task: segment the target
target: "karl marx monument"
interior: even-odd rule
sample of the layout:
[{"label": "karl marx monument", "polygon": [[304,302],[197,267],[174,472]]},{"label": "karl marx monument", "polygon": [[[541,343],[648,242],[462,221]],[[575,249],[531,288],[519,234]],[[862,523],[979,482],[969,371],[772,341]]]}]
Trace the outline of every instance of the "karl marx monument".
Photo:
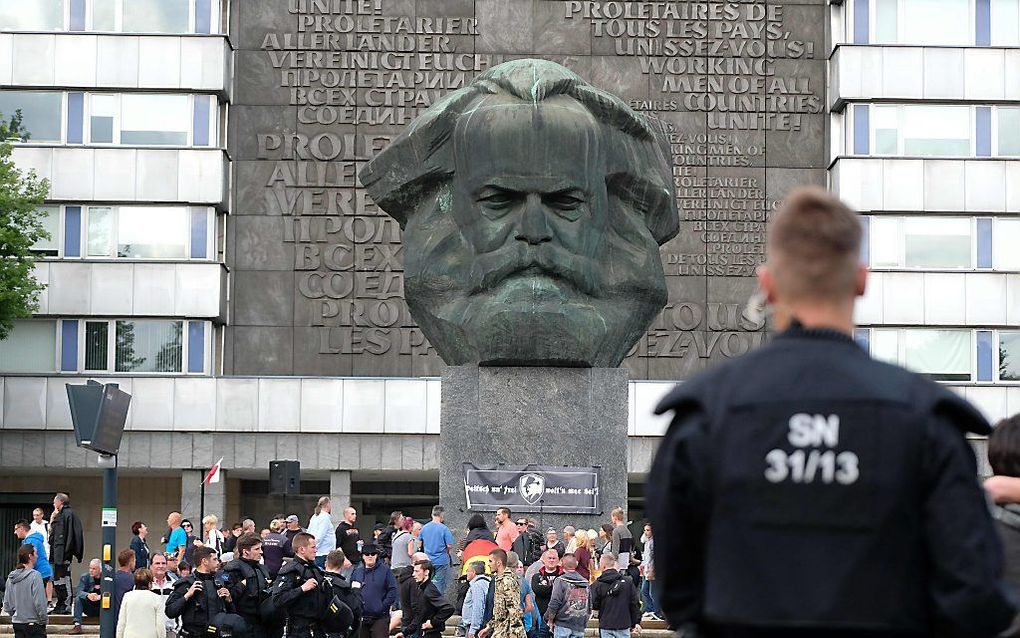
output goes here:
[{"label": "karl marx monument", "polygon": [[[659,247],[677,234],[679,225],[669,147],[661,125],[556,63],[526,58],[498,65],[430,107],[364,168],[359,177],[373,199],[404,231],[405,297],[413,317],[449,367],[443,379],[440,496],[455,526],[465,516],[467,487],[461,461],[481,466],[537,464],[597,468],[598,511],[588,511],[592,527],[602,511],[627,504],[627,372],[617,367],[668,300]],[[586,521],[565,507],[537,498],[525,508],[543,514],[543,525]]]}]

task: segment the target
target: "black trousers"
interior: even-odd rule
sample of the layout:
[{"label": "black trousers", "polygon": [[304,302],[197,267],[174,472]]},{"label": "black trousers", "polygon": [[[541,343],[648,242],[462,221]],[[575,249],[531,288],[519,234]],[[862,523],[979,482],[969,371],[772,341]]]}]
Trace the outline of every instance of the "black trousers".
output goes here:
[{"label": "black trousers", "polygon": [[46,638],[46,625],[42,624],[26,623],[14,623],[13,625],[15,638]]},{"label": "black trousers", "polygon": [[364,618],[360,630],[360,638],[387,638],[389,634],[389,617],[381,617],[377,618]]}]

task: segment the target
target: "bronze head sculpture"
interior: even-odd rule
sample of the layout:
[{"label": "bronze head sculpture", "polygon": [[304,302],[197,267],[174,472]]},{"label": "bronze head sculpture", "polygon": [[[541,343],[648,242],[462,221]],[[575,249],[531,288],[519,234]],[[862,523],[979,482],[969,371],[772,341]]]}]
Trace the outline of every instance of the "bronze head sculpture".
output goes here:
[{"label": "bronze head sculpture", "polygon": [[527,59],[504,63],[489,70],[429,108],[364,168],[359,177],[374,201],[404,229],[405,296],[413,317],[447,364],[599,366],[617,366],[668,299],[658,247],[678,233],[678,221],[669,144],[659,123],[630,109],[623,101],[594,87],[564,67],[546,60]]}]

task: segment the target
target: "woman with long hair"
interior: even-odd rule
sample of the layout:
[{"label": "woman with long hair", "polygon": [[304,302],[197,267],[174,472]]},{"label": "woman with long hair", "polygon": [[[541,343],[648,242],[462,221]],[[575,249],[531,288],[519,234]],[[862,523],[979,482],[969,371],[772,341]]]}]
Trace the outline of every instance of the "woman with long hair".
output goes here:
[{"label": "woman with long hair", "polygon": [[589,546],[587,531],[578,528],[573,536],[576,541],[576,546],[574,554],[578,564],[576,571],[583,577],[591,581],[593,569],[593,554]]}]

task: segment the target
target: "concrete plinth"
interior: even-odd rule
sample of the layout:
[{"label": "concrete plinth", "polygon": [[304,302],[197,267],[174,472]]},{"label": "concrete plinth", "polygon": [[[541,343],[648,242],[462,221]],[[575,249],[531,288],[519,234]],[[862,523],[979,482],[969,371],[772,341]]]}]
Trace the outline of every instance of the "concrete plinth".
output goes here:
[{"label": "concrete plinth", "polygon": [[[597,515],[551,514],[533,506],[529,509],[517,508],[513,515],[525,514],[537,518],[542,528],[554,527],[559,531],[566,525],[597,529],[601,523],[608,522],[610,509],[627,505],[627,477],[626,468],[628,408],[628,371],[617,368],[487,367],[460,366],[447,368],[442,380],[440,455],[440,502],[447,510],[447,523],[459,538],[471,513],[467,509],[462,467],[463,461],[478,464],[600,466],[599,507],[602,513]],[[483,513],[492,528],[493,514]]]}]

